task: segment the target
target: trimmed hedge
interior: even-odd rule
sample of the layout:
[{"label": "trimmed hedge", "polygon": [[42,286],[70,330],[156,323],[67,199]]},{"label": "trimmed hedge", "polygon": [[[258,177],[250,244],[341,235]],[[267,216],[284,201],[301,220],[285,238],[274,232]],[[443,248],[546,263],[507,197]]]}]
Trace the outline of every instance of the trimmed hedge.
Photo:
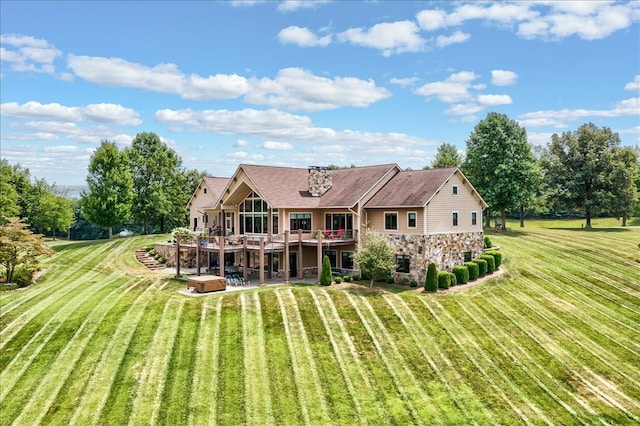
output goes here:
[{"label": "trimmed hedge", "polygon": [[343,279],[341,278],[343,277],[337,276],[334,280],[336,284],[338,284],[342,283]]},{"label": "trimmed hedge", "polygon": [[448,289],[450,286],[450,273],[447,271],[439,271],[437,275],[438,283],[438,288],[443,289]]},{"label": "trimmed hedge", "polygon": [[456,275],[451,272],[449,272],[449,283],[450,287],[457,285],[457,279]]},{"label": "trimmed hedge", "polygon": [[495,268],[495,260],[493,256],[484,254],[479,258],[482,259],[486,261],[487,263],[487,274],[491,274],[494,272]]},{"label": "trimmed hedge", "polygon": [[411,280],[410,285],[410,287],[416,288],[418,286],[418,282],[415,280]]},{"label": "trimmed hedge", "polygon": [[469,280],[469,270],[467,266],[465,265],[457,265],[453,267],[452,272],[455,276],[456,278],[457,284],[466,284]]},{"label": "trimmed hedge", "polygon": [[484,236],[483,240],[484,248],[490,248],[492,247],[492,243],[489,237],[488,236]]},{"label": "trimmed hedge", "polygon": [[484,254],[493,256],[495,261],[495,269],[497,270],[500,266],[502,262],[502,253],[498,251],[494,250],[490,250],[492,251],[488,251]]},{"label": "trimmed hedge", "polygon": [[476,280],[479,276],[479,267],[477,263],[473,262],[466,262],[465,261],[464,266],[466,266],[468,270],[468,277],[469,281],[471,281]]},{"label": "trimmed hedge", "polygon": [[331,266],[329,257],[326,254],[323,258],[321,273],[320,278],[320,284],[326,286],[330,286],[333,280],[332,274],[331,271]]},{"label": "trimmed hedge", "polygon": [[477,259],[474,259],[472,262],[477,264],[479,269],[478,273],[478,277],[483,277],[486,275],[487,271],[487,261],[481,258]]},{"label": "trimmed hedge", "polygon": [[424,290],[432,292],[437,291],[438,285],[438,275],[435,263],[429,263],[427,271],[427,275],[425,281]]},{"label": "trimmed hedge", "polygon": [[345,275],[343,278],[344,282],[350,282],[352,278],[350,275]]}]

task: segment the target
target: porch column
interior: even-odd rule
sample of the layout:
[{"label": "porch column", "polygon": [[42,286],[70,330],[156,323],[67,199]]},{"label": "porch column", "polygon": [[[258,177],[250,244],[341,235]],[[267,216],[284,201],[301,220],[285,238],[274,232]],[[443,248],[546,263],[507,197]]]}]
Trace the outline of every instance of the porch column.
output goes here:
[{"label": "porch column", "polygon": [[298,231],[298,254],[297,259],[298,263],[297,274],[297,278],[301,280],[303,279],[303,272],[302,268],[303,262],[303,256],[302,235],[302,231],[300,228]]},{"label": "porch column", "polygon": [[219,276],[224,277],[225,275],[224,266],[224,251],[225,237],[221,236],[219,240],[220,241],[219,248]]},{"label": "porch column", "polygon": [[243,236],[243,277],[245,281],[247,281],[249,277],[248,276],[248,253],[247,248],[248,244],[248,240],[247,236]]},{"label": "porch column", "polygon": [[321,235],[323,234],[319,230],[316,236],[317,240],[317,274],[318,276],[317,283],[320,283],[320,280],[322,268],[322,262],[323,258],[322,253],[322,242]]},{"label": "porch column", "polygon": [[176,234],[176,278],[180,278],[180,236]]},{"label": "porch column", "polygon": [[284,284],[289,284],[290,274],[290,270],[289,247],[289,230],[285,230],[284,233],[284,267],[285,269]]},{"label": "porch column", "polygon": [[264,276],[264,238],[262,235],[259,242],[260,246],[259,254],[260,252],[260,259],[259,266],[260,264],[259,277],[259,285],[261,286],[265,285]]},{"label": "porch column", "polygon": [[199,276],[201,275],[200,266],[200,248],[201,240],[200,236],[196,236],[196,275]]}]

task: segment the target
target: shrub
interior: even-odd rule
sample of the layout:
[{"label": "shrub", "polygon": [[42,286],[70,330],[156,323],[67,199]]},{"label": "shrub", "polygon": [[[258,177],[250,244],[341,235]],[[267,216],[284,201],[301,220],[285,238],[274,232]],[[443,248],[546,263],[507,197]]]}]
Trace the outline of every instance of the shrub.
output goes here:
[{"label": "shrub", "polygon": [[356,281],[360,280],[360,276],[358,275],[353,275],[351,279],[352,281]]},{"label": "shrub", "polygon": [[416,288],[418,286],[418,282],[415,280],[411,280],[410,283],[410,287]]},{"label": "shrub", "polygon": [[454,286],[457,284],[457,280],[456,275],[451,272],[449,272],[449,283],[450,287]]},{"label": "shrub", "polygon": [[346,275],[343,277],[343,281],[346,282],[350,282],[352,278],[350,275]]},{"label": "shrub", "polygon": [[477,263],[473,262],[465,262],[464,266],[466,266],[468,270],[468,275],[469,281],[471,281],[476,280],[479,276],[479,267]]},{"label": "shrub", "polygon": [[433,292],[437,290],[438,286],[438,276],[436,267],[434,263],[429,263],[427,271],[427,277],[426,275],[424,290]]},{"label": "shrub", "polygon": [[12,282],[16,284],[18,288],[23,288],[33,284],[33,278],[34,270],[30,268],[20,267],[14,271]]},{"label": "shrub", "polygon": [[480,258],[486,261],[487,263],[487,274],[491,274],[494,272],[495,268],[495,261],[493,256],[484,254]]},{"label": "shrub", "polygon": [[484,241],[484,248],[491,248],[493,246],[491,241],[489,237],[488,236],[484,236],[483,243]]},{"label": "shrub", "polygon": [[166,267],[168,267],[168,268],[172,266],[172,265],[171,261],[167,261],[166,263]]},{"label": "shrub", "polygon": [[336,284],[338,284],[342,283],[343,280],[342,277],[338,276],[336,278],[335,276],[335,280],[334,278]]},{"label": "shrub", "polygon": [[488,251],[484,254],[490,255],[494,257],[495,265],[495,270],[497,270],[500,266],[502,262],[502,253],[498,251],[494,250],[490,251]]},{"label": "shrub", "polygon": [[450,285],[450,273],[447,271],[439,271],[437,275],[438,281],[438,288],[444,289],[448,289]]},{"label": "shrub", "polygon": [[456,277],[456,280],[458,284],[466,284],[469,280],[469,270],[467,266],[463,265],[457,265],[453,267],[452,272]]},{"label": "shrub", "polygon": [[479,271],[478,272],[478,277],[483,277],[486,275],[487,271],[487,261],[481,258],[473,260],[473,263],[477,263]]},{"label": "shrub", "polygon": [[161,256],[158,260],[160,264],[161,263],[166,263],[166,259],[165,258]]},{"label": "shrub", "polygon": [[155,248],[154,244],[150,244],[145,247],[145,249],[148,253],[149,252]]},{"label": "shrub", "polygon": [[396,281],[395,280],[393,276],[389,276],[388,278],[387,276],[387,283],[392,284]]},{"label": "shrub", "polygon": [[156,250],[152,248],[152,249],[148,251],[148,252],[150,256],[154,256],[158,253],[155,251]]},{"label": "shrub", "polygon": [[320,279],[320,283],[325,286],[327,286],[331,285],[332,281],[332,273],[330,261],[329,257],[326,254],[323,259]]}]

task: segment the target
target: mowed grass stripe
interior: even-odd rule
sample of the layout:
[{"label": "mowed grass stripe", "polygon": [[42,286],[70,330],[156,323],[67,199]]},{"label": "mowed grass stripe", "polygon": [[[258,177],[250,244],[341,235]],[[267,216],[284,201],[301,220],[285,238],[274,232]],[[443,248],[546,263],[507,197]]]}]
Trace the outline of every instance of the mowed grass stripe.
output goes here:
[{"label": "mowed grass stripe", "polygon": [[[424,298],[419,300],[456,346],[456,352],[464,354],[465,358],[472,364],[474,369],[479,373],[483,381],[493,389],[492,396],[497,394],[524,423],[531,424],[535,421],[530,418],[539,416],[537,408],[532,406],[531,402],[526,399],[508,379],[491,361],[487,361],[481,352],[481,350],[470,335],[447,315],[443,307],[434,301],[428,303]],[[550,423],[548,419],[542,419],[546,423]],[[437,308],[442,315],[435,313]],[[433,308],[429,303],[433,303]]]},{"label": "mowed grass stripe", "polygon": [[382,423],[386,415],[383,403],[379,398],[379,394],[375,390],[374,384],[368,374],[367,369],[363,362],[329,293],[325,290],[308,289],[313,298],[330,340],[348,388],[353,397],[354,403],[361,423],[365,424],[369,423],[373,424]]},{"label": "mowed grass stripe", "polygon": [[[637,417],[630,412],[640,407],[634,403],[632,399],[617,389],[612,389],[608,392],[603,391],[577,370],[576,365],[582,365],[584,370],[593,377],[610,376],[609,382],[618,382],[621,376],[633,383],[639,383],[636,379],[629,377],[629,374],[614,366],[616,362],[615,356],[609,360],[604,360],[594,352],[595,342],[590,341],[576,330],[566,325],[562,326],[562,320],[556,317],[548,318],[544,307],[531,300],[525,299],[525,306],[521,306],[521,301],[511,300],[509,306],[512,313],[516,316],[514,305],[519,306],[518,315],[523,315],[523,319],[530,319],[526,324],[539,324],[540,329],[537,333],[549,336],[548,345],[554,348],[553,356],[558,358],[567,365],[573,366],[572,372],[578,379],[583,381],[600,399],[627,414],[632,418]],[[507,309],[503,302],[500,307]],[[618,399],[609,394],[615,393]],[[593,372],[594,368],[598,370],[597,374]],[[617,399],[625,400],[624,404]],[[626,405],[632,403],[632,408]]]},{"label": "mowed grass stripe", "polygon": [[445,356],[443,352],[411,308],[401,296],[389,294],[385,294],[384,298],[407,331],[421,354],[420,361],[426,360],[428,368],[433,372],[435,380],[430,380],[427,385],[430,392],[438,397],[438,404],[446,407],[450,404],[460,411],[457,415],[469,422],[476,424],[487,422],[492,423],[496,422],[490,411],[486,409],[482,402],[473,392],[472,388],[466,383],[464,378],[459,374],[449,358]]},{"label": "mowed grass stripe", "polygon": [[[56,353],[52,346],[59,346],[67,340],[58,341],[54,339],[59,330],[67,330],[72,325],[66,322],[76,311],[87,312],[94,306],[102,301],[103,297],[111,291],[110,285],[102,287],[87,286],[63,304],[56,305],[54,309],[44,311],[37,316],[38,321],[34,320],[15,332],[13,339],[7,343],[11,346],[4,349],[1,356],[2,370],[0,374],[0,380],[3,384],[0,388],[0,400],[4,401],[9,393],[13,393],[12,398],[16,397],[18,392],[14,391],[14,386],[27,370],[41,364],[46,359],[51,360]],[[76,315],[76,322],[82,322],[84,314]],[[35,380],[32,373],[28,375]],[[46,350],[45,355],[40,354]],[[27,383],[23,381],[23,385]]]},{"label": "mowed grass stripe", "polygon": [[166,367],[169,362],[182,317],[182,313],[185,301],[183,300],[177,301],[169,299],[165,304],[164,310],[153,339],[153,344],[148,350],[145,364],[138,379],[139,383],[136,396],[132,403],[132,412],[128,424],[135,425],[145,423],[153,424],[157,423],[166,378],[168,371]]},{"label": "mowed grass stripe", "polygon": [[267,364],[263,349],[266,344],[264,337],[260,300],[257,291],[250,294],[241,294],[243,341],[247,350],[244,358],[245,380],[245,389],[246,423],[251,424],[260,423],[264,425],[274,425],[275,421],[272,411]]},{"label": "mowed grass stripe", "polygon": [[48,374],[42,380],[37,388],[33,391],[28,402],[21,409],[20,416],[15,420],[15,424],[39,424],[47,413],[65,382],[78,362],[85,350],[86,346],[93,337],[109,311],[132,289],[139,285],[141,281],[126,284],[130,280],[126,277],[121,277],[118,285],[113,285],[113,289],[88,315],[56,359],[50,366]]},{"label": "mowed grass stripe", "polygon": [[284,322],[275,291],[265,291],[259,293],[261,309],[263,315],[264,335],[265,341],[269,343],[264,347],[268,368],[270,389],[272,405],[272,410],[276,424],[300,424],[304,421],[299,403],[300,397],[294,378],[293,365],[291,360],[284,328]]},{"label": "mowed grass stripe", "polygon": [[[440,420],[435,418],[431,412],[423,410],[420,414],[413,403],[413,398],[421,398],[420,403],[429,404],[422,396],[418,386],[415,385],[415,378],[404,367],[404,361],[398,353],[392,343],[386,342],[384,348],[381,341],[384,337],[384,333],[376,333],[372,328],[371,322],[376,323],[377,318],[369,305],[366,301],[363,296],[357,297],[347,293],[347,298],[352,305],[366,330],[385,368],[390,375],[396,390],[400,396],[405,405],[404,407],[410,415],[412,424],[425,424],[424,420],[436,421],[440,424]],[[388,357],[385,348],[389,348],[390,355],[393,355],[393,360]],[[409,398],[409,392],[412,392],[412,398]],[[364,304],[364,310],[360,307]]]},{"label": "mowed grass stripe", "polygon": [[124,359],[132,337],[138,324],[142,318],[146,307],[154,295],[151,290],[154,286],[150,285],[143,293],[139,295],[129,308],[121,317],[117,328],[108,344],[97,361],[93,373],[86,384],[84,390],[75,408],[73,415],[69,421],[70,425],[81,425],[98,424],[100,416],[109,395],[120,366]]},{"label": "mowed grass stripe", "polygon": [[217,349],[217,336],[216,331],[219,327],[218,315],[220,311],[223,295],[215,299],[216,307],[211,306],[212,300],[208,298],[202,302],[201,309],[198,339],[194,347],[195,356],[193,373],[193,384],[191,388],[191,394],[188,401],[189,412],[185,424],[192,425],[206,424],[210,422],[211,414],[215,400],[215,393],[214,378],[217,371],[217,359],[214,355]]}]

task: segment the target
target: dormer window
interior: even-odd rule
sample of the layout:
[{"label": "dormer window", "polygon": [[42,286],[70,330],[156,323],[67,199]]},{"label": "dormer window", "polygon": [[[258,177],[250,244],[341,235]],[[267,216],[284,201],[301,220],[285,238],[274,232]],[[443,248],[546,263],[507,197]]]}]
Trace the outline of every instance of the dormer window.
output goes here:
[{"label": "dormer window", "polygon": [[458,187],[457,185],[453,185],[452,188],[452,194],[454,195],[458,195]]}]

